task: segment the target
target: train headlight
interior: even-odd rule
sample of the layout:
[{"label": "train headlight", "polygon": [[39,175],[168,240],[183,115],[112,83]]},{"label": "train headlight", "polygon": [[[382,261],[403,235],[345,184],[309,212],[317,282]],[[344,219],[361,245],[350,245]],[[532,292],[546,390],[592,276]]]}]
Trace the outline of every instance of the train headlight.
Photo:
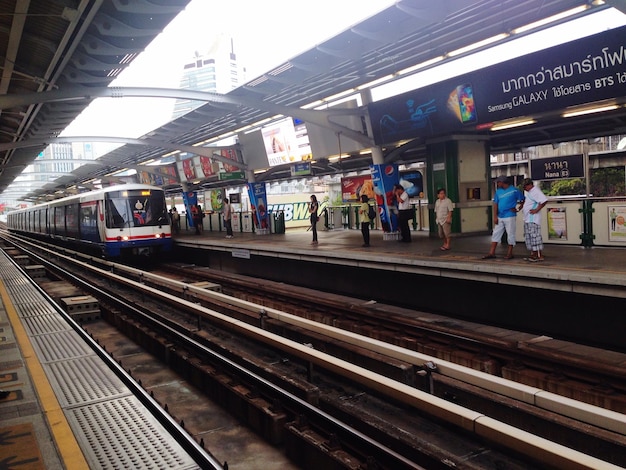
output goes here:
[{"label": "train headlight", "polygon": [[129,236],[126,235],[122,237],[123,242],[124,241],[128,241],[129,240]]},{"label": "train headlight", "polygon": [[155,233],[155,238],[160,238],[164,235],[158,233],[156,235]]}]

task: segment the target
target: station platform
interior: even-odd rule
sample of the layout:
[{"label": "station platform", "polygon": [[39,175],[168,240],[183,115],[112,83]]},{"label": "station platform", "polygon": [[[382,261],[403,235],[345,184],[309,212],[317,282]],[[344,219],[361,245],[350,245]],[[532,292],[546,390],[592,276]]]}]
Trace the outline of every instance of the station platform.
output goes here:
[{"label": "station platform", "polygon": [[4,251],[0,251],[0,425],[0,468],[15,469],[30,469],[163,468],[193,469],[199,467],[185,450],[179,445],[96,353],[86,343]]},{"label": "station platform", "polygon": [[283,234],[236,233],[233,239],[227,239],[224,232],[205,232],[199,236],[188,230],[175,237],[175,250],[181,262],[208,266],[216,270],[311,288],[323,293],[346,295],[373,304],[398,306],[420,312],[438,313],[448,318],[533,334],[625,353],[622,324],[626,289],[626,249],[545,244],[545,261],[532,263],[524,260],[528,253],[523,243],[516,245],[513,259],[505,260],[506,246],[497,246],[496,259],[481,259],[488,253],[491,242],[490,235],[452,237],[451,250],[440,251],[441,241],[424,232],[413,231],[411,244],[385,239],[381,231],[371,231],[371,247],[364,247],[360,230],[318,231],[319,244],[311,246],[312,234],[305,230],[289,230]]},{"label": "station platform", "polygon": [[523,241],[514,247],[514,259],[505,259],[506,245],[498,245],[495,259],[481,259],[488,253],[491,242],[491,235],[461,236],[452,238],[451,250],[441,251],[441,240],[431,237],[427,231],[412,231],[412,243],[401,243],[396,240],[385,240],[382,231],[372,229],[370,247],[363,247],[361,231],[352,229],[318,230],[318,245],[311,245],[312,232],[302,229],[293,229],[281,234],[236,233],[233,239],[225,239],[225,232],[204,232],[198,236],[191,230],[184,230],[174,239],[177,245],[183,247],[201,247],[213,250],[230,251],[234,257],[258,256],[293,259],[321,263],[399,271],[500,284],[528,286],[530,282],[542,288],[624,298],[626,294],[626,247],[584,247],[580,245],[545,244],[545,261],[531,263],[523,259],[529,255]]}]

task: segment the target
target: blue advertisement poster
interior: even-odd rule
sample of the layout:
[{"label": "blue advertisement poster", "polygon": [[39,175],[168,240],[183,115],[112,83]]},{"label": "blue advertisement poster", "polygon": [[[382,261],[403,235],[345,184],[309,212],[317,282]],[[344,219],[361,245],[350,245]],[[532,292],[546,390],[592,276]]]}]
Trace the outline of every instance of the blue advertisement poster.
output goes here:
[{"label": "blue advertisement poster", "polygon": [[191,207],[198,204],[197,192],[183,192],[183,200],[186,210],[186,216],[189,228],[194,226]]},{"label": "blue advertisement poster", "polygon": [[399,173],[397,164],[379,164],[370,166],[376,201],[378,207],[382,227],[384,232],[395,232],[398,228],[398,216],[396,208],[394,191],[394,185],[399,183]]},{"label": "blue advertisement poster", "polygon": [[624,41],[626,26],[611,30],[513,59],[372,103],[368,107],[375,140],[378,145],[405,139],[443,135],[453,132],[474,131],[489,131],[495,122],[543,113],[556,113],[566,108],[623,96],[626,83],[626,49]]},{"label": "blue advertisement poster", "polygon": [[259,230],[265,230],[269,229],[269,214],[267,208],[267,200],[265,183],[249,183],[247,186],[255,227]]}]

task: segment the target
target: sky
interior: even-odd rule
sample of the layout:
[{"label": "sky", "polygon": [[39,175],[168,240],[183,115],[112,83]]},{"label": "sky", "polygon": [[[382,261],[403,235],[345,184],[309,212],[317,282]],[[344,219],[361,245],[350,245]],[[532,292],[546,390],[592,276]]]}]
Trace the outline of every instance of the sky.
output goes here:
[{"label": "sky", "polygon": [[[204,0],[192,0],[188,6],[111,85],[178,88],[184,63],[189,61],[194,54],[210,44],[215,35],[224,33],[234,38],[234,48],[239,62],[246,67],[249,81],[322,42],[394,4],[395,0],[317,0],[313,2],[286,0],[232,0],[220,2]],[[170,121],[174,100],[133,98],[116,99],[103,98],[95,101],[60,135],[65,136],[109,136],[138,137]]]}]

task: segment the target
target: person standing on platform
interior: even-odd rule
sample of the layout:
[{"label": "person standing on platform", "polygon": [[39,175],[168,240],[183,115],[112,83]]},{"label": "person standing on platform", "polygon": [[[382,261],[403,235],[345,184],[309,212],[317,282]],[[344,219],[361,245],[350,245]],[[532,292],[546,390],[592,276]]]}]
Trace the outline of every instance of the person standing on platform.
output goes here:
[{"label": "person standing on platform", "polygon": [[317,229],[318,215],[319,204],[315,195],[311,195],[310,198],[309,208],[311,228],[313,235],[313,239],[311,243],[313,245],[317,245],[318,243]]},{"label": "person standing on platform", "polygon": [[196,230],[195,234],[201,235],[203,231],[203,219],[204,215],[200,204],[195,204],[197,205],[192,206],[192,216],[194,224]]},{"label": "person standing on platform", "polygon": [[411,241],[411,235],[409,225],[409,221],[412,217],[408,193],[404,189],[401,185],[397,184],[395,187],[395,193],[399,214],[398,221],[401,237],[401,242],[410,243]]},{"label": "person standing on platform", "polygon": [[523,202],[524,198],[523,194],[517,187],[511,186],[507,177],[503,176],[499,176],[496,180],[497,188],[493,200],[493,220],[494,226],[492,234],[490,252],[481,259],[491,259],[496,258],[495,252],[497,245],[501,240],[505,231],[507,235],[508,249],[505,259],[514,259],[513,250],[516,243],[515,232],[516,234],[516,218],[518,210],[517,204]]},{"label": "person standing on platform", "polygon": [[548,200],[544,193],[533,182],[529,177],[523,180],[522,186],[524,190],[525,199],[522,208],[524,216],[524,234],[526,246],[530,253],[529,257],[524,259],[531,262],[544,261],[543,250],[543,244],[541,230],[541,217],[540,210],[547,204]]},{"label": "person standing on platform", "polygon": [[200,234],[199,228],[200,220],[201,220],[199,214],[198,205],[194,204],[190,206],[190,208],[192,221],[195,229],[195,234]]},{"label": "person standing on platform", "polygon": [[359,207],[358,211],[361,227],[361,231],[363,238],[363,247],[370,247],[370,226],[371,220],[369,216],[369,211],[370,207],[369,202],[368,204],[369,199],[367,195],[363,194],[360,198],[361,200],[361,204]]},{"label": "person standing on platform", "polygon": [[232,223],[232,208],[229,202],[229,198],[224,198],[223,203],[223,215],[224,223],[226,230],[226,238],[230,239],[233,238]]},{"label": "person standing on platform", "polygon": [[171,221],[173,230],[176,235],[180,234],[180,227],[181,229],[180,220],[180,215],[177,211],[176,207],[172,207],[171,212]]},{"label": "person standing on platform", "polygon": [[435,203],[435,208],[436,222],[437,224],[439,237],[443,239],[443,244],[440,248],[441,251],[446,251],[450,249],[451,221],[452,221],[453,205],[451,200],[447,197],[445,188],[440,188],[437,192],[437,200]]}]

